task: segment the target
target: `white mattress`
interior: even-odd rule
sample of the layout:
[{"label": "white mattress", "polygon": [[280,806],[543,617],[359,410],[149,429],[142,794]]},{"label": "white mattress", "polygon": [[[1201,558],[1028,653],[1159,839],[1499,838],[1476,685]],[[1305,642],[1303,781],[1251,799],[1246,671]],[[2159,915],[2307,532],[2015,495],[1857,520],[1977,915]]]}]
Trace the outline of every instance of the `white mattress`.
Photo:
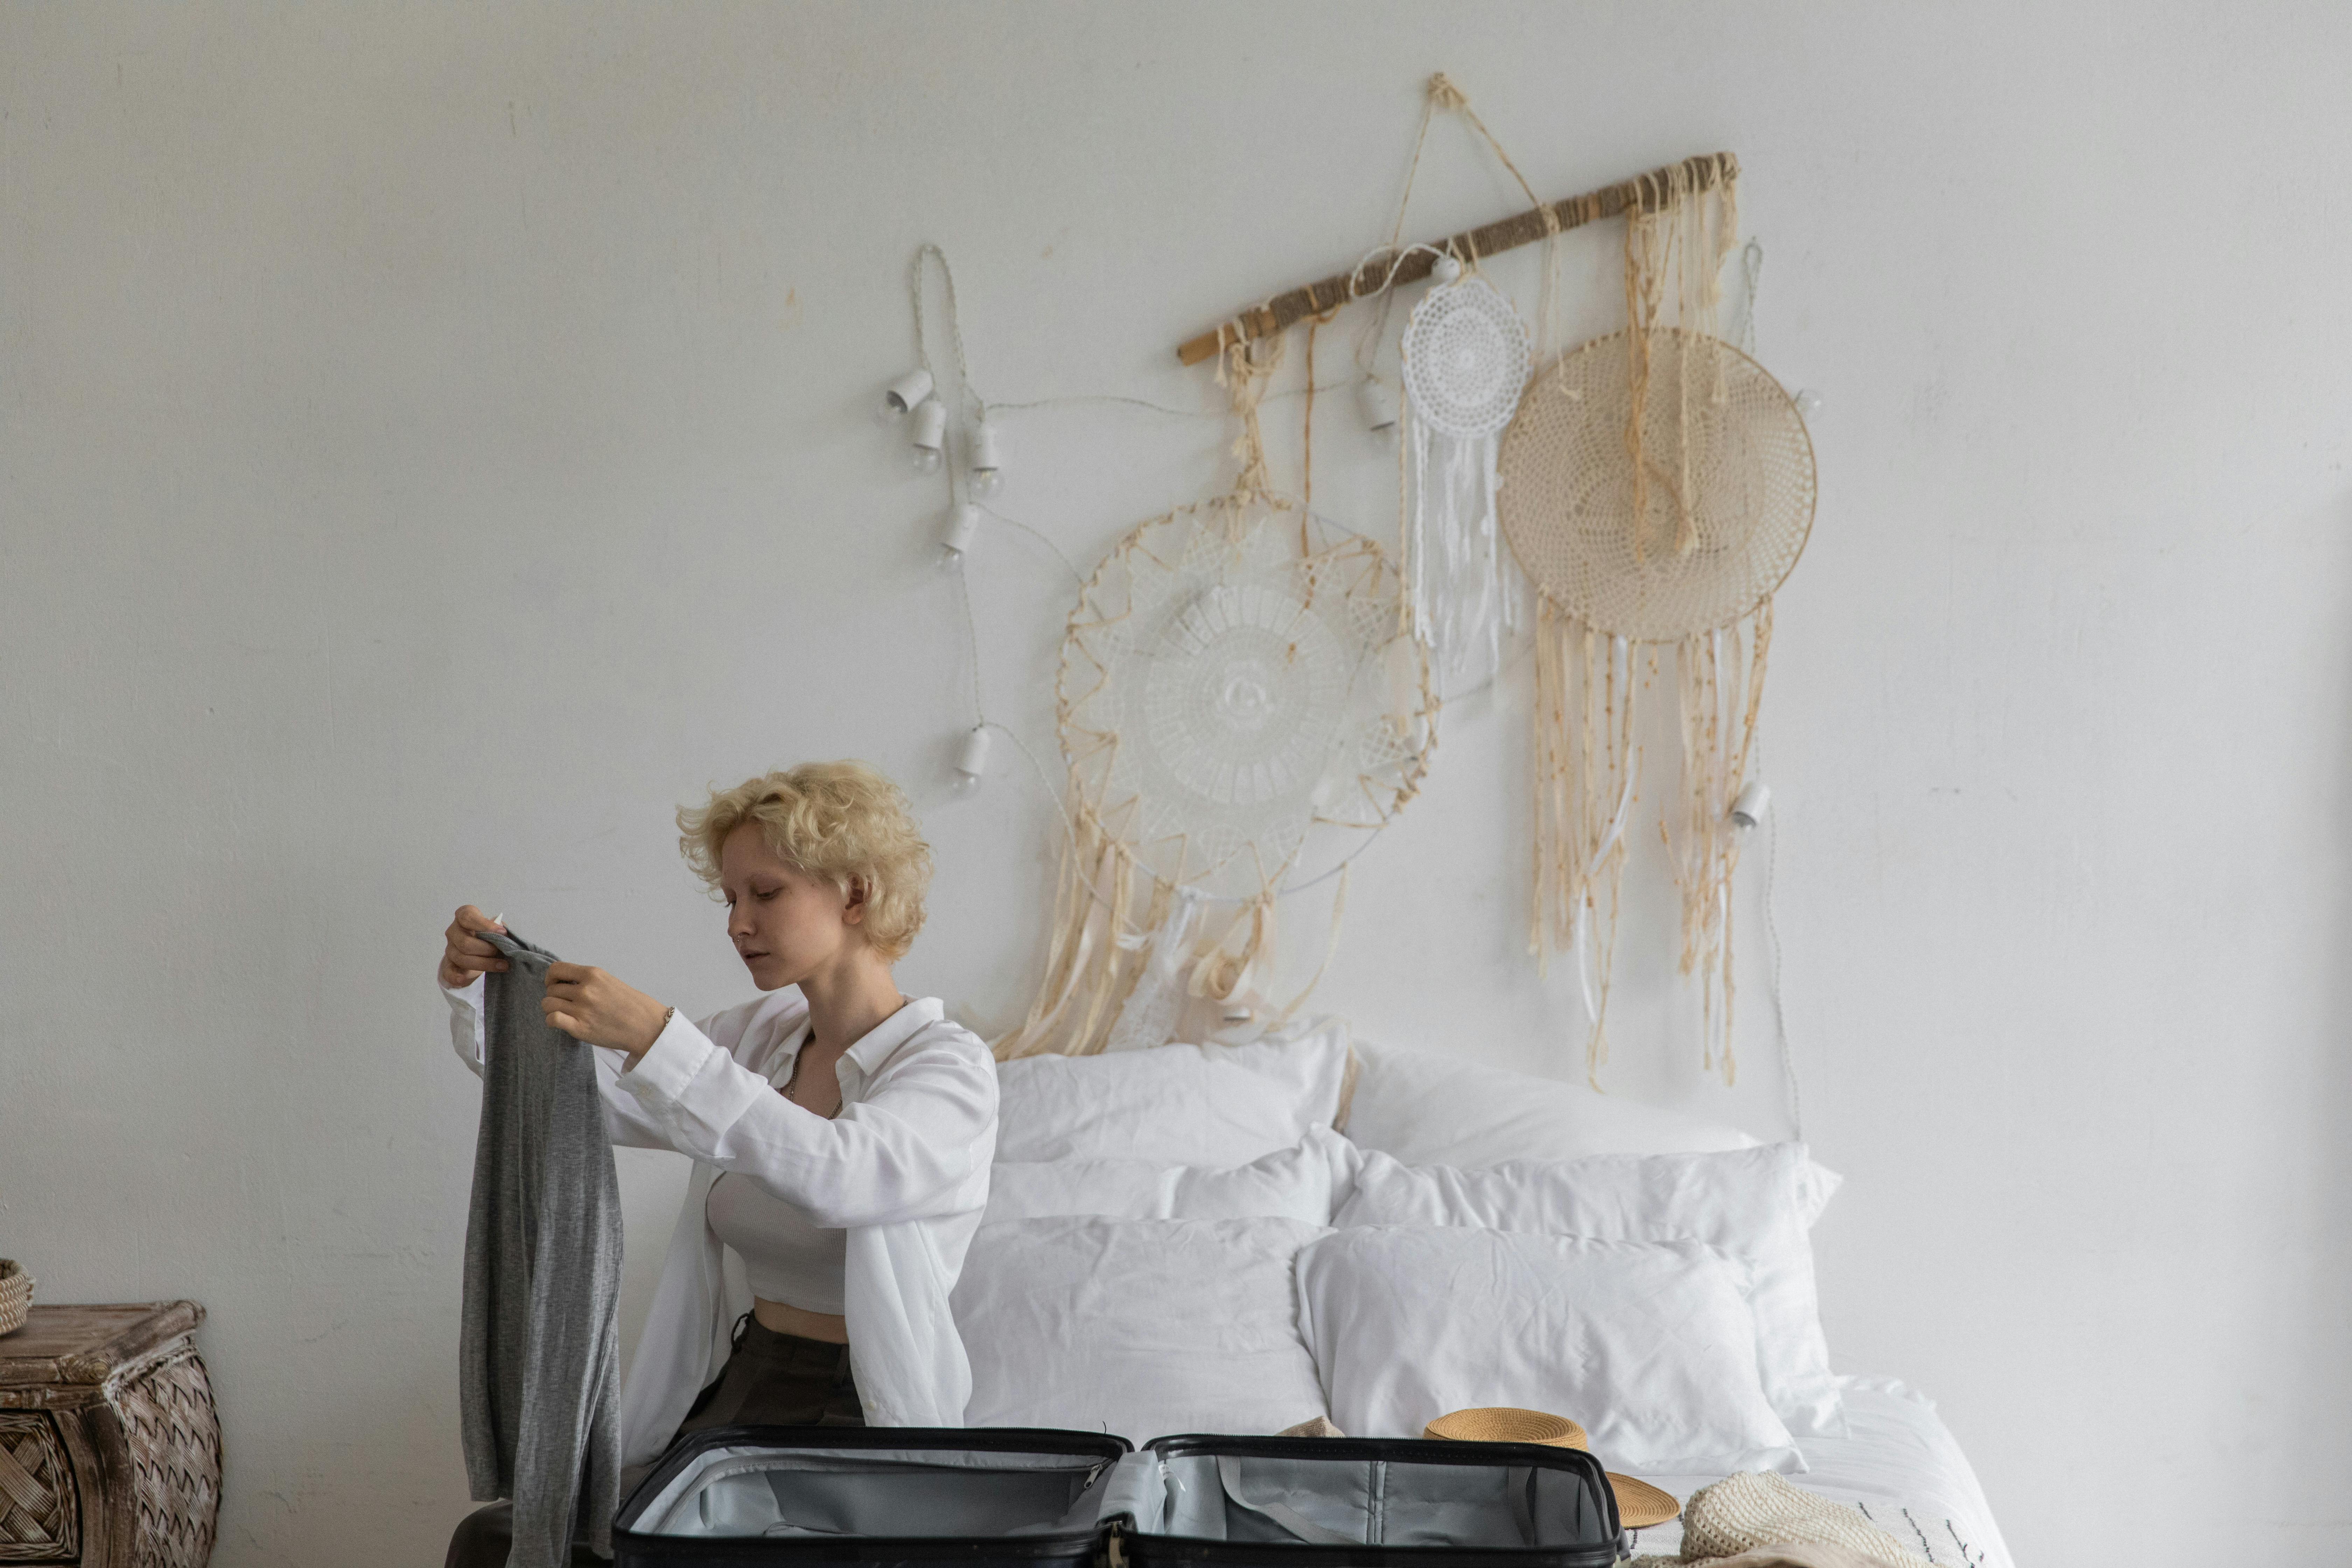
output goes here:
[{"label": "white mattress", "polygon": [[[1930,1402],[1890,1377],[1850,1376],[1838,1379],[1851,1430],[1845,1439],[1808,1439],[1802,1444],[1811,1471],[1787,1478],[1800,1488],[1861,1508],[1875,1523],[1934,1563],[1979,1568],[2014,1568],[1972,1468]],[[1633,1552],[1673,1555],[1680,1550],[1680,1521],[1638,1531]],[[1721,1477],[1645,1475],[1641,1478],[1684,1500]]]}]

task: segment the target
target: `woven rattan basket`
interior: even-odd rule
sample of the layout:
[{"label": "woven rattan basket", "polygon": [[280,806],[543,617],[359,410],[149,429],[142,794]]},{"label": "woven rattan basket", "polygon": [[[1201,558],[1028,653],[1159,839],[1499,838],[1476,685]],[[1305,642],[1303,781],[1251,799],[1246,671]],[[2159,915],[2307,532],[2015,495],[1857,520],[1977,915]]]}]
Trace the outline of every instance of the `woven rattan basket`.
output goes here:
[{"label": "woven rattan basket", "polygon": [[20,1330],[26,1321],[33,1300],[35,1281],[14,1259],[0,1258],[0,1336]]}]

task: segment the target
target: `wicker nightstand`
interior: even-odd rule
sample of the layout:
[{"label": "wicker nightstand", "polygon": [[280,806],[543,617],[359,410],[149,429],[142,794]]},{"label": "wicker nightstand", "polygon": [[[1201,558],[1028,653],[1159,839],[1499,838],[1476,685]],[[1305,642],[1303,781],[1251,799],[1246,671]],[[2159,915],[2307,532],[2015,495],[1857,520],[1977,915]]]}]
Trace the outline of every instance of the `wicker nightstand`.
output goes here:
[{"label": "wicker nightstand", "polygon": [[213,1546],[220,1489],[220,1437],[209,1382],[191,1339],[204,1310],[192,1301],[119,1305],[34,1305],[25,1328],[0,1339],[0,1563],[76,1563],[84,1568],[202,1568]]}]

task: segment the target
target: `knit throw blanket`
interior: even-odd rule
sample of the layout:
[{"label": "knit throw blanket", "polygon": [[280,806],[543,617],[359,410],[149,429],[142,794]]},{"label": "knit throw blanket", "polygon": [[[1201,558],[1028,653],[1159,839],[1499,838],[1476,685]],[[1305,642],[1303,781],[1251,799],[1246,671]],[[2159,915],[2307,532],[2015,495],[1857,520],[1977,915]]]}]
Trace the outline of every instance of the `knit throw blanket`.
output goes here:
[{"label": "knit throw blanket", "polygon": [[1895,1537],[1874,1526],[1855,1510],[1796,1488],[1778,1474],[1759,1471],[1738,1474],[1692,1494],[1685,1509],[1681,1557],[1644,1556],[1632,1559],[1633,1568],[1934,1568],[1929,1560],[1906,1550]]}]

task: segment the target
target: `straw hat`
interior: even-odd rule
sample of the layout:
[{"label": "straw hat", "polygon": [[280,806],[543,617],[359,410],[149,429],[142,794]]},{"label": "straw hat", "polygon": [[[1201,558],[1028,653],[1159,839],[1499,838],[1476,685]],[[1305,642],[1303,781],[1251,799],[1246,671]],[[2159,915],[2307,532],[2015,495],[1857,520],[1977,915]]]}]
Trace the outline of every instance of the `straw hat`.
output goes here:
[{"label": "straw hat", "polygon": [[[1453,1412],[1428,1424],[1423,1434],[1425,1438],[1490,1442],[1534,1443],[1589,1451],[1587,1434],[1579,1424],[1567,1418],[1536,1411],[1508,1407],[1481,1407]],[[1616,1497],[1622,1524],[1628,1529],[1644,1528],[1664,1522],[1681,1513],[1681,1505],[1671,1494],[1633,1478],[1608,1471],[1607,1478]]]}]

